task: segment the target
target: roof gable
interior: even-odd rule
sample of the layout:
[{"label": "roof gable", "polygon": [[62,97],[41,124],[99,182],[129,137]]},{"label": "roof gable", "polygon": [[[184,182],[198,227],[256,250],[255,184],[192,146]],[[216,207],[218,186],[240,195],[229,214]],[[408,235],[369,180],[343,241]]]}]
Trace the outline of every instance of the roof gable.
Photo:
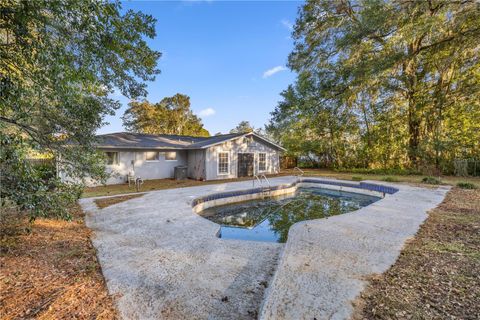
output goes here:
[{"label": "roof gable", "polygon": [[199,137],[176,135],[159,135],[123,132],[117,133],[105,134],[97,136],[97,147],[101,149],[143,149],[147,150],[164,149],[183,149],[187,150],[192,149],[205,149],[212,146],[244,136],[253,135],[259,139],[281,150],[285,150],[285,149],[253,132],[249,133],[238,133],[219,135],[208,137]]}]

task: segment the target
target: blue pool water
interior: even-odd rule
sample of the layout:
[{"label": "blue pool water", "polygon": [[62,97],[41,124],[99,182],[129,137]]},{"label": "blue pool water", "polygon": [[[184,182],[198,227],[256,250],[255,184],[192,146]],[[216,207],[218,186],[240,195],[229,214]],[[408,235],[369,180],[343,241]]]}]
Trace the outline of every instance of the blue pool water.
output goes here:
[{"label": "blue pool water", "polygon": [[273,197],[230,204],[209,208],[202,211],[201,216],[221,225],[220,238],[275,242],[286,242],[290,226],[299,221],[324,218],[356,210],[379,200],[379,197],[364,195],[353,193],[316,188],[299,188],[295,193],[285,196]]}]

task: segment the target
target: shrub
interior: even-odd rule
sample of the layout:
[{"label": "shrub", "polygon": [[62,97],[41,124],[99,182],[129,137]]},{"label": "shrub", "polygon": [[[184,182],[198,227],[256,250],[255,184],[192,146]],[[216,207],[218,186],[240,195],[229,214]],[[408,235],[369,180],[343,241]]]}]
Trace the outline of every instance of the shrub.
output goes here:
[{"label": "shrub", "polygon": [[375,169],[365,168],[339,168],[334,171],[348,173],[366,174],[389,175],[419,175],[422,173],[417,170],[411,169],[392,168],[390,169],[385,169],[379,168]]},{"label": "shrub", "polygon": [[383,176],[382,181],[389,182],[400,182],[400,180],[395,177],[389,176],[385,177],[384,178]]},{"label": "shrub", "polygon": [[436,178],[431,176],[426,176],[428,177],[424,177],[422,180],[423,183],[428,184],[437,185],[441,183],[441,181],[440,180]]},{"label": "shrub", "polygon": [[352,176],[351,180],[356,181],[360,181],[364,180],[363,177],[359,176]]},{"label": "shrub", "polygon": [[477,186],[475,184],[467,182],[459,182],[458,184],[457,182],[457,187],[464,189],[477,189]]}]

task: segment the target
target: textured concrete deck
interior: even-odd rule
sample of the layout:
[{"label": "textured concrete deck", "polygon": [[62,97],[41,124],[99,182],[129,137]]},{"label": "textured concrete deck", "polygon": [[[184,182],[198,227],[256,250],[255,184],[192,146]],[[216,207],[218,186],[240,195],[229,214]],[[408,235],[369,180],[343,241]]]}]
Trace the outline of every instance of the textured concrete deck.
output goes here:
[{"label": "textured concrete deck", "polygon": [[300,222],[290,228],[288,240],[272,284],[269,289],[259,319],[348,319],[352,316],[353,307],[352,303],[366,285],[365,277],[377,273],[383,273],[396,261],[405,241],[416,233],[420,225],[427,218],[427,211],[435,207],[443,200],[448,188],[428,189],[395,185],[400,191],[357,211],[324,219]]},{"label": "textured concrete deck", "polygon": [[[256,318],[259,307],[263,300],[265,287],[275,273],[260,315],[264,319],[347,319],[352,311],[351,302],[365,286],[363,276],[384,271],[395,261],[405,240],[414,234],[426,216],[426,211],[434,207],[443,199],[446,189],[431,190],[400,186],[399,192],[356,212],[330,218],[299,223],[292,227],[276,273],[278,258],[283,246],[279,244],[220,239],[216,237],[219,226],[193,213],[190,202],[195,198],[216,192],[252,188],[252,181],[157,191],[148,193],[143,196],[99,210],[91,199],[82,199],[81,204],[87,214],[86,223],[95,233],[94,242],[110,293],[118,295],[118,309],[124,319],[249,319]],[[273,185],[294,182],[293,176],[270,179]]]},{"label": "textured concrete deck", "polygon": [[[221,191],[245,189],[253,187],[251,181],[156,191],[140,197],[99,210],[91,198],[82,199],[81,204],[87,214],[86,220],[87,226],[94,230],[94,242],[110,294],[119,295],[118,308],[122,317],[126,319],[252,319],[256,317],[265,289],[275,270],[282,244],[219,239],[215,236],[219,230],[218,225],[193,213],[191,203],[194,198]],[[294,181],[293,177],[272,178],[274,184],[290,183]]]}]

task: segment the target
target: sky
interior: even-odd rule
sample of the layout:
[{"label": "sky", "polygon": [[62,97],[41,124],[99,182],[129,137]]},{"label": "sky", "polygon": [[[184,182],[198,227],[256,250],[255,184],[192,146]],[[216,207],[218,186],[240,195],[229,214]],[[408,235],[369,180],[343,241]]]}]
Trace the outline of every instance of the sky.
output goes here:
[{"label": "sky", "polygon": [[[158,65],[161,72],[153,82],[148,83],[148,93],[147,100],[153,103],[159,102],[162,98],[180,93],[188,95],[191,99],[191,107],[194,113],[201,117],[204,126],[212,135],[218,132],[227,133],[241,121],[247,120],[256,128],[263,127],[270,120],[270,114],[281,99],[280,93],[288,87],[295,79],[295,74],[286,67],[288,56],[294,47],[291,32],[301,1],[177,1],[128,1],[123,3],[123,10],[132,9],[153,15],[157,19],[156,28],[157,38],[147,40],[150,47],[163,53]],[[98,134],[124,131],[121,118],[130,100],[115,92],[112,96],[121,102],[122,106],[114,116],[105,119],[109,124],[99,129]]]}]

